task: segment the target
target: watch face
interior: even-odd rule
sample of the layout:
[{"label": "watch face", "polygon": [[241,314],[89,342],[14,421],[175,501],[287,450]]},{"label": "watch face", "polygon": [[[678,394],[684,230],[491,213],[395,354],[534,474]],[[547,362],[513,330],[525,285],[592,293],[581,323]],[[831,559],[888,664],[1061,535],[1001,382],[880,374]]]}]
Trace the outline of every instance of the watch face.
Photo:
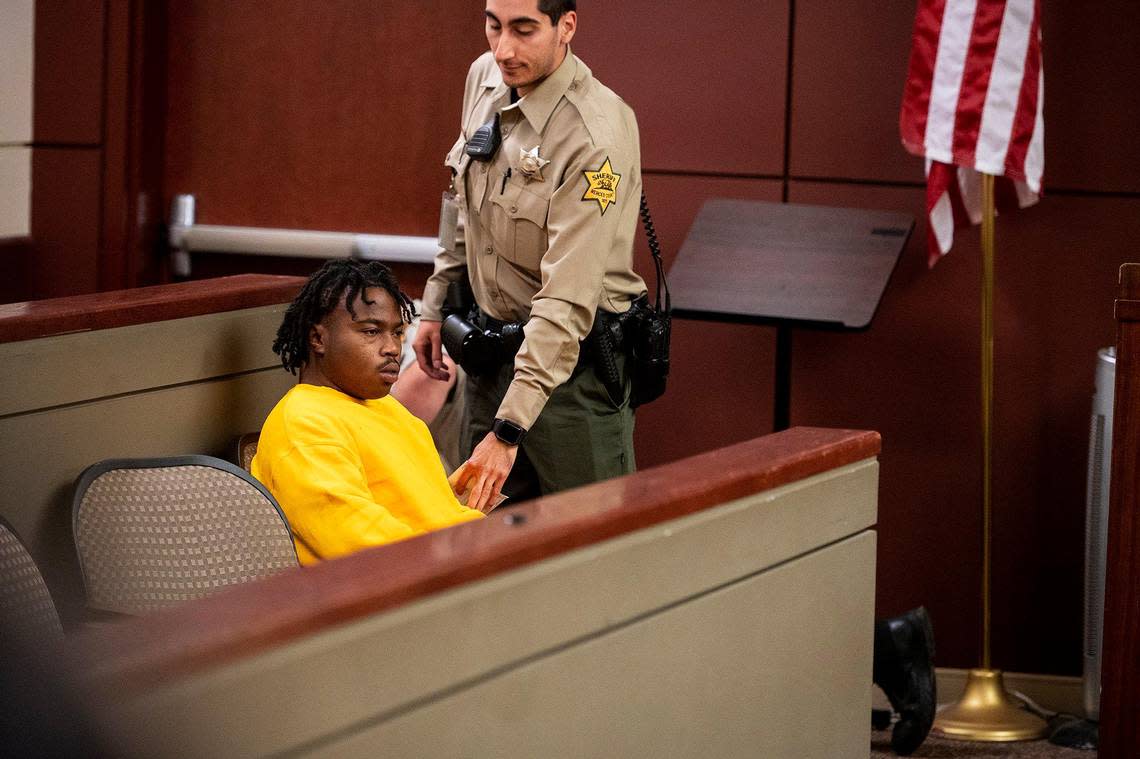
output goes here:
[{"label": "watch face", "polygon": [[525,430],[518,425],[506,420],[500,419],[496,419],[493,426],[493,432],[498,439],[509,445],[519,445],[525,435]]}]

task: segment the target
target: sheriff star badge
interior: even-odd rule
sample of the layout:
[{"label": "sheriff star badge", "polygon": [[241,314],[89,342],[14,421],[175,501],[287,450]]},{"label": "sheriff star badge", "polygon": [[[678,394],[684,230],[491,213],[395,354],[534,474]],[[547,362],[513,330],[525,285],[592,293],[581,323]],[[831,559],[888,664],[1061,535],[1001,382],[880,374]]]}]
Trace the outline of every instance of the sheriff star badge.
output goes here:
[{"label": "sheriff star badge", "polygon": [[539,154],[540,146],[537,145],[530,150],[520,149],[519,162],[519,170],[522,175],[528,179],[536,180],[540,182],[544,181],[542,174],[542,169],[551,162],[549,160],[541,158]]},{"label": "sheriff star badge", "polygon": [[588,183],[588,187],[582,198],[583,201],[597,201],[603,215],[610,205],[617,204],[617,188],[622,176],[614,173],[609,157],[607,157],[601,167],[595,171],[582,171]]}]

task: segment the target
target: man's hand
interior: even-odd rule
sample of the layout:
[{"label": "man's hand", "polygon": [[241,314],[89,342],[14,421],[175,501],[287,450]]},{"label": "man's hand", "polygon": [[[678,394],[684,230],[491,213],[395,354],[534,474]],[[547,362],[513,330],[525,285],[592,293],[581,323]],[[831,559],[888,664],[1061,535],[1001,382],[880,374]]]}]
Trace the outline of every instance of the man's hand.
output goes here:
[{"label": "man's hand", "polygon": [[467,502],[467,507],[488,513],[494,506],[517,457],[518,447],[505,444],[490,432],[475,448],[470,458],[463,466],[463,472],[455,486],[456,492],[463,493],[471,485],[471,492]]},{"label": "man's hand", "polygon": [[441,322],[421,319],[412,347],[419,366],[426,375],[434,380],[445,381],[450,379],[450,373],[443,361],[441,333]]}]

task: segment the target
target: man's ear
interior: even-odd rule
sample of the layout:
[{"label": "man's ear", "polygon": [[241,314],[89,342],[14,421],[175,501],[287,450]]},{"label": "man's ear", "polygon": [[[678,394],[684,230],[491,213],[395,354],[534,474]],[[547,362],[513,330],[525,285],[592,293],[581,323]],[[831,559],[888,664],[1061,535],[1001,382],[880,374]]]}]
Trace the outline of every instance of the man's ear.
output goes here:
[{"label": "man's ear", "polygon": [[577,16],[575,11],[567,11],[559,18],[559,39],[561,44],[569,44],[576,31],[577,25]]},{"label": "man's ear", "polygon": [[316,324],[311,327],[308,340],[309,344],[310,354],[315,357],[323,357],[325,353],[325,339],[326,335],[324,325],[322,324]]}]

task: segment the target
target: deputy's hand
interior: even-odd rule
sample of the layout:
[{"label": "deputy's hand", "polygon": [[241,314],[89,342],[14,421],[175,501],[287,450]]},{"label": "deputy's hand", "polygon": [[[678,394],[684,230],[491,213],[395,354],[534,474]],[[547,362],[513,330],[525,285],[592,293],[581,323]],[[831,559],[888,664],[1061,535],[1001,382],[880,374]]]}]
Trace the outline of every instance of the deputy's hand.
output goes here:
[{"label": "deputy's hand", "polygon": [[463,472],[454,489],[462,494],[471,484],[471,492],[467,502],[467,507],[487,513],[493,508],[517,457],[518,447],[503,443],[492,433],[488,433],[476,447],[471,456],[463,467]]},{"label": "deputy's hand", "polygon": [[426,375],[434,380],[445,381],[450,380],[450,373],[443,361],[441,331],[441,322],[421,319],[412,346],[419,366]]}]

